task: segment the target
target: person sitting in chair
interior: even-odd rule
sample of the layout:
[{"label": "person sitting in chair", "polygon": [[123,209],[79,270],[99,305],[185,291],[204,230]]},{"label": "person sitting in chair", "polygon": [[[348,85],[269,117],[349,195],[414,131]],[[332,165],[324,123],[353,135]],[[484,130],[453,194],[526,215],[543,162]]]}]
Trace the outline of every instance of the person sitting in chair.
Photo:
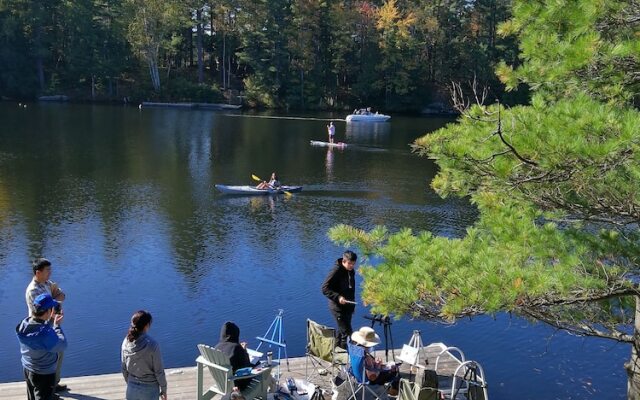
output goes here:
[{"label": "person sitting in chair", "polygon": [[[236,324],[230,321],[226,321],[221,328],[219,342],[216,344],[215,349],[219,350],[229,357],[232,369],[234,373],[239,369],[253,366],[250,361],[245,342],[241,343],[239,342],[240,330]],[[240,379],[235,382],[237,387],[241,390],[245,389],[249,384],[252,379]]]},{"label": "person sitting in chair", "polygon": [[397,365],[388,366],[382,362],[381,358],[375,358],[370,352],[372,347],[380,343],[380,338],[372,328],[364,326],[352,334],[351,337],[352,342],[364,348],[364,368],[367,378],[371,384],[378,385],[382,385],[388,383],[392,384],[389,390],[389,395],[397,395],[399,384],[399,373]]},{"label": "person sitting in chair", "polygon": [[265,190],[268,189],[275,189],[281,186],[281,185],[275,172],[273,172],[269,181],[270,182],[263,181],[256,186],[257,189]]}]

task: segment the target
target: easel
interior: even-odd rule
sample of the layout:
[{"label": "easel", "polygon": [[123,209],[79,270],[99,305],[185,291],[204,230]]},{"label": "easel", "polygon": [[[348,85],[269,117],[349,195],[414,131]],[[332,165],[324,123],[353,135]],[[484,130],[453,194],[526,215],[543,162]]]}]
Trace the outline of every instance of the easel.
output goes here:
[{"label": "easel", "polygon": [[[371,328],[373,328],[376,322],[380,323],[383,327],[385,342],[385,358],[388,363],[389,360],[388,354],[389,350],[389,344],[391,345],[391,349],[393,350],[394,347],[391,329],[392,322],[389,316],[376,315],[370,316],[364,316],[365,319],[371,320]],[[392,357],[395,362],[395,355],[392,351]]]},{"label": "easel", "polygon": [[284,355],[287,365],[287,370],[290,371],[286,347],[286,343],[284,339],[283,320],[282,321],[283,310],[279,309],[277,315],[264,335],[255,338],[260,342],[255,350],[258,351],[263,343],[267,343],[270,348],[272,345],[278,348],[276,381],[279,382],[280,374],[280,364],[282,352],[284,350]]},{"label": "easel", "polygon": [[[423,342],[421,336],[421,332],[418,330],[414,330],[411,338],[408,344],[404,345],[399,358],[402,361],[410,364],[412,373],[415,367],[426,368],[428,362],[424,348]],[[420,364],[422,360],[424,363]]]}]

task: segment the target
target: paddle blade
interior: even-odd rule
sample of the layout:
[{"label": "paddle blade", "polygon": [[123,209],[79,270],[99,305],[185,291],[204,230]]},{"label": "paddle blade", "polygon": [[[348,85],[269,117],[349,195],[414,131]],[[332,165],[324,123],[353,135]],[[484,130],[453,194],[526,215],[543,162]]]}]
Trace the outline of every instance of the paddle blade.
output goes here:
[{"label": "paddle blade", "polygon": [[292,196],[294,195],[290,192],[288,191],[283,191],[283,192],[287,197]]},{"label": "paddle blade", "polygon": [[260,181],[260,182],[263,180],[256,176],[257,175],[252,174],[251,176],[253,180],[254,179],[256,181]]}]

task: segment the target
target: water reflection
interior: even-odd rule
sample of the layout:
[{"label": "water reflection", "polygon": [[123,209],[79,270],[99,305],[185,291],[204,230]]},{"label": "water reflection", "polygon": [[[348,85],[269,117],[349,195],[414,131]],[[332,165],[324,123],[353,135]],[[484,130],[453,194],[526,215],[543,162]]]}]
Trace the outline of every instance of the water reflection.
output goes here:
[{"label": "water reflection", "polygon": [[330,146],[327,150],[325,161],[325,167],[327,179],[328,183],[333,181],[333,176],[334,154],[334,149]]},{"label": "water reflection", "polygon": [[391,129],[391,122],[375,122],[373,123],[347,123],[345,134],[347,143],[369,144],[382,145],[388,142]]}]

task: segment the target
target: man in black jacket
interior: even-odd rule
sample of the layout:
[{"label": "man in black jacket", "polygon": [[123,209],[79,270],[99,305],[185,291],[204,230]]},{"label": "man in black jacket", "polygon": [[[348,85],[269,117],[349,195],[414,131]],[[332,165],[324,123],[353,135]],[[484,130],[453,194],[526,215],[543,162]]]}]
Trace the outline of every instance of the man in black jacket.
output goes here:
[{"label": "man in black jacket", "polygon": [[352,317],[355,307],[355,267],[357,256],[354,252],[347,250],[342,257],[338,259],[322,285],[322,292],[329,300],[329,309],[336,321],[337,325],[337,341],[336,345],[346,349],[347,345],[347,341],[353,330],[351,324]]}]

